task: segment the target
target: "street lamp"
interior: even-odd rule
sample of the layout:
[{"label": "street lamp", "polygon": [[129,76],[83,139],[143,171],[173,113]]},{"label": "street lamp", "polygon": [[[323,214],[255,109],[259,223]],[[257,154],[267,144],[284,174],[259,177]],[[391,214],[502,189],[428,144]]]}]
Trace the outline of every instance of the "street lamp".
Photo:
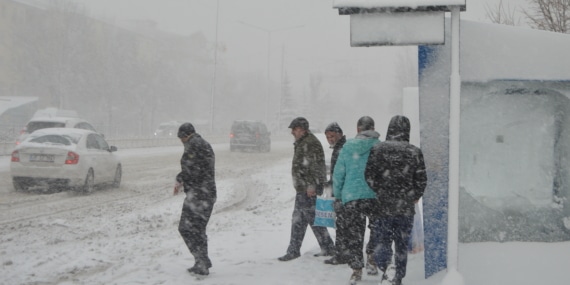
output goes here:
[{"label": "street lamp", "polygon": [[266,89],[267,87],[265,102],[265,115],[264,113],[265,122],[268,122],[268,117],[269,99],[271,94],[270,89],[270,57],[271,53],[270,49],[271,45],[271,33],[273,32],[289,30],[304,27],[304,25],[300,25],[294,26],[284,27],[273,29],[268,29],[261,27],[242,21],[237,21],[242,24],[262,31],[267,33],[267,69],[266,73],[267,79]]},{"label": "street lamp", "polygon": [[214,133],[214,123],[215,115],[214,111],[215,107],[216,77],[217,62],[218,42],[218,37],[219,15],[219,0],[217,0],[216,13],[215,36],[214,57],[213,68],[213,72],[211,86],[211,91],[210,120],[210,133]]}]

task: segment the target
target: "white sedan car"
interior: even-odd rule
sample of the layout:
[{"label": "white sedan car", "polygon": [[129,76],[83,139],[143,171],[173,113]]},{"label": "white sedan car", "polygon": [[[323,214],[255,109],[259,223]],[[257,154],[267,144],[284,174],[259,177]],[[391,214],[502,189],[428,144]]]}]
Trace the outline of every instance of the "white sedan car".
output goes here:
[{"label": "white sedan car", "polygon": [[69,128],[48,128],[35,131],[31,134],[12,152],[10,165],[13,184],[16,191],[27,190],[32,187],[41,186],[57,190],[70,189],[86,192],[91,192],[97,184],[108,184],[117,189],[120,185],[122,172],[120,159],[113,153],[118,149],[114,146],[110,146],[100,134],[89,130]]}]

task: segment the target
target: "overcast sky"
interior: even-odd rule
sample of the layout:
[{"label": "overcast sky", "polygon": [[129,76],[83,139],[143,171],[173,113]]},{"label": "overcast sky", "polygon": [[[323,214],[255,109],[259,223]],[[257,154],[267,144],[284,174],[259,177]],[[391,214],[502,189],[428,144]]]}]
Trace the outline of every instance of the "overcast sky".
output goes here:
[{"label": "overcast sky", "polygon": [[[216,0],[75,0],[85,4],[91,14],[95,16],[121,20],[130,19],[151,19],[157,22],[159,28],[173,33],[186,34],[201,32],[212,42],[216,37],[216,27],[218,31],[218,39],[222,46],[226,60],[246,63],[249,68],[267,70],[267,47],[270,40],[271,65],[278,69],[284,52],[286,66],[302,64],[305,69],[328,69],[331,65],[336,66],[346,61],[364,60],[376,57],[380,54],[391,51],[362,48],[350,48],[349,16],[339,16],[337,10],[332,8],[334,0],[219,0],[219,10]],[[485,5],[495,7],[501,0],[467,0],[467,11],[461,14],[463,19],[488,22],[485,15]],[[507,5],[515,6],[522,5],[528,0],[502,0]],[[219,21],[216,25],[216,16],[218,11]]]},{"label": "overcast sky", "polygon": [[[91,15],[119,21],[139,19],[150,19],[156,22],[159,29],[183,35],[201,32],[213,43],[216,37],[220,45],[218,57],[220,62],[233,72],[257,72],[267,76],[269,51],[269,76],[272,82],[279,82],[282,70],[286,70],[290,78],[293,92],[297,94],[307,93],[310,75],[318,73],[330,80],[339,77],[354,79],[354,85],[347,87],[347,98],[351,97],[351,90],[363,86],[401,97],[401,89],[386,88],[386,82],[394,82],[402,71],[397,69],[403,54],[408,54],[412,57],[416,57],[414,47],[392,47],[350,48],[350,16],[340,16],[337,9],[333,9],[333,0],[219,0],[219,10],[216,0],[74,0],[85,4]],[[500,0],[467,0],[467,11],[462,13],[462,19],[484,22],[488,22],[485,11],[485,5],[496,6]],[[526,0],[503,0],[504,4],[514,6],[524,4]],[[216,13],[219,19],[216,25]]]},{"label": "overcast sky", "polygon": [[[137,19],[146,18],[156,20],[162,29],[178,33],[185,34],[201,31],[209,35],[213,35],[215,31],[216,6],[217,0],[75,0],[86,5],[93,14],[112,18],[129,19]],[[219,0],[219,19],[220,27],[236,25],[243,21],[269,30],[300,25],[315,25],[319,23],[329,23],[331,15],[335,15],[340,18],[345,18],[338,15],[337,10],[332,8],[333,0],[314,0],[310,1],[298,0]],[[477,21],[489,21],[485,16],[485,6],[496,7],[501,0],[467,0],[467,11],[462,13],[462,18]],[[525,5],[530,0],[502,0],[505,6],[515,7]],[[340,20],[332,20],[336,23]]]}]

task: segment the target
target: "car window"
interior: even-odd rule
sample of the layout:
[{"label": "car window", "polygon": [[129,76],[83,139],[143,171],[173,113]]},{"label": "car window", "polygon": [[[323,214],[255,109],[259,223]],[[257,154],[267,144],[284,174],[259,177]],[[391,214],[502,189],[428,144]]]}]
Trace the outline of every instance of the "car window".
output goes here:
[{"label": "car window", "polygon": [[50,144],[71,145],[71,142],[69,137],[65,137],[61,135],[46,135],[42,136],[36,137],[30,140],[30,142],[39,143]]},{"label": "car window", "polygon": [[109,150],[109,148],[108,144],[102,137],[98,135],[94,135],[94,136],[97,141],[100,148],[100,149],[105,150]]},{"label": "car window", "polygon": [[94,131],[96,131],[94,127],[90,124],[85,122],[81,122],[77,124],[74,127],[74,128],[83,129]]},{"label": "car window", "polygon": [[92,134],[91,134],[87,137],[86,146],[89,149],[100,149],[99,143],[98,142],[96,138],[96,135]]},{"label": "car window", "polygon": [[31,133],[37,130],[47,128],[61,128],[65,127],[65,123],[61,122],[50,122],[36,121],[34,122],[30,122],[28,123],[26,128],[28,133]]},{"label": "car window", "polygon": [[255,124],[245,123],[239,123],[235,124],[233,128],[232,128],[234,132],[245,132],[249,133],[256,132],[257,128],[256,128]]}]

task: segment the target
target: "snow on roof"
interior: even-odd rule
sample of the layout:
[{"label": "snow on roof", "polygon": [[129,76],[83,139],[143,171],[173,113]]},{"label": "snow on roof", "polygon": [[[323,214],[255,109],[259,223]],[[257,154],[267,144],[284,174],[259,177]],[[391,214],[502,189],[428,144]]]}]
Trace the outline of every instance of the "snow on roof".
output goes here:
[{"label": "snow on roof", "polygon": [[60,109],[52,107],[49,107],[44,109],[38,110],[34,113],[33,119],[40,118],[65,117],[63,118],[79,118],[78,113],[74,110],[68,110]]},{"label": "snow on roof", "polygon": [[461,59],[461,73],[462,81],[482,82],[497,79],[538,80],[570,80],[570,57],[568,53],[570,49],[570,35],[566,34],[495,24],[491,24],[466,21],[461,21],[461,45],[460,49]]},{"label": "snow on roof", "polygon": [[333,8],[341,8],[350,7],[366,9],[381,8],[410,7],[414,9],[419,7],[432,6],[448,6],[453,5],[466,6],[466,0],[334,0],[333,4]]},{"label": "snow on roof", "polygon": [[38,97],[34,97],[14,96],[0,96],[0,115],[4,113],[6,111],[10,109],[18,107],[38,100]]},{"label": "snow on roof", "polygon": [[57,135],[83,135],[93,133],[97,133],[95,132],[90,130],[74,128],[45,128],[34,131],[33,133],[35,136],[40,135],[52,134]]}]

